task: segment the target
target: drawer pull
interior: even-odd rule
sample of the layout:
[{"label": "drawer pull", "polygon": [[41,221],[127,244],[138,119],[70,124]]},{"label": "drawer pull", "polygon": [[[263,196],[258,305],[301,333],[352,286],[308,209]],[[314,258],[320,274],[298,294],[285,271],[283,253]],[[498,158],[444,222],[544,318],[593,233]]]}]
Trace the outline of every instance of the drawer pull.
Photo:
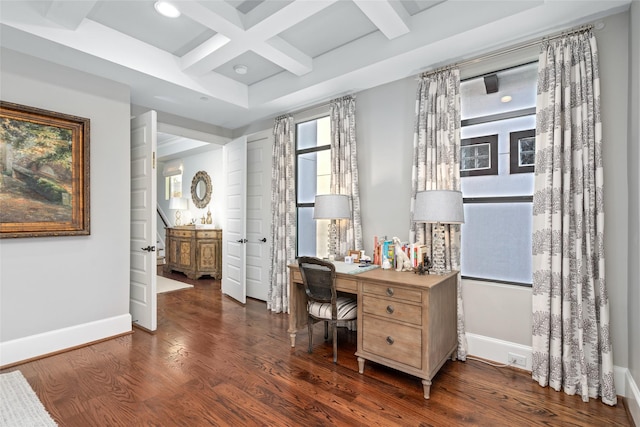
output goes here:
[{"label": "drawer pull", "polygon": [[388,296],[392,296],[394,295],[394,291],[393,288],[387,288],[386,293]]},{"label": "drawer pull", "polygon": [[390,336],[389,335],[386,339],[386,341],[389,345],[393,345],[394,343],[394,339]]},{"label": "drawer pull", "polygon": [[393,314],[394,310],[393,306],[389,305],[386,308],[386,312],[389,314]]}]

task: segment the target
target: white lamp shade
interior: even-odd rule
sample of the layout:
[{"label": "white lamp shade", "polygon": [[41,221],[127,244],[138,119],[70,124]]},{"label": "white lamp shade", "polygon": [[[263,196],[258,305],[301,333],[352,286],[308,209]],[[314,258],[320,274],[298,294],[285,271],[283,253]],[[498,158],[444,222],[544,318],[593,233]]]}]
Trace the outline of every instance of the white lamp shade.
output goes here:
[{"label": "white lamp shade", "polygon": [[175,160],[167,162],[164,166],[163,171],[163,176],[166,177],[180,175],[184,174],[183,173],[183,164],[182,160],[178,159],[179,160]]},{"label": "white lamp shade", "polygon": [[314,209],[314,219],[349,219],[351,216],[350,199],[348,195],[330,194],[325,195],[316,195]]},{"label": "white lamp shade", "polygon": [[430,223],[457,224],[464,224],[463,198],[461,191],[445,190],[430,190],[430,191],[417,192],[414,207],[413,218],[413,222]]},{"label": "white lamp shade", "polygon": [[187,199],[185,198],[174,197],[170,199],[169,208],[169,209],[176,210],[183,210],[187,209]]}]

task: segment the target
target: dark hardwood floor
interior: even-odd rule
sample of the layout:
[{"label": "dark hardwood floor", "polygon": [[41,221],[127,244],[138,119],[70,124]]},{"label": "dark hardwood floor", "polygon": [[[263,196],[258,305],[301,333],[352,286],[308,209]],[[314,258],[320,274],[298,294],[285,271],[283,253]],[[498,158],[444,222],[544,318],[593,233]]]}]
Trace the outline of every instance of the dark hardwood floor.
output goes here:
[{"label": "dark hardwood floor", "polygon": [[244,307],[221,295],[220,282],[211,279],[189,280],[179,273],[167,275],[194,284],[195,288],[158,295],[158,331],[152,334],[136,329],[132,334],[13,367],[2,371],[21,370],[53,418],[63,426],[283,426],[631,426],[623,399],[613,408],[595,400],[583,404],[580,398],[541,387],[531,380],[530,373],[509,368],[496,368],[477,361],[457,362],[448,361],[434,379],[430,400],[423,399],[421,382],[417,378],[368,362],[363,376],[357,370],[355,333],[340,329],[338,365],[332,364],[332,343],[323,341],[323,327],[316,325],[314,353],[307,354],[307,333],[299,334],[296,349],[289,346],[287,315],[268,313],[265,303],[250,299]]}]

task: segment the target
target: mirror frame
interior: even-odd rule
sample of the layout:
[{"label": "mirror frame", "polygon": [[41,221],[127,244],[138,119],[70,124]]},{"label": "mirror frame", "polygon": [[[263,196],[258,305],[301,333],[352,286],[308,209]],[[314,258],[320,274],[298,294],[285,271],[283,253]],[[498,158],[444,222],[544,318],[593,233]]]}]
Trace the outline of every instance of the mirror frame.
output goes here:
[{"label": "mirror frame", "polygon": [[[211,198],[212,190],[212,183],[210,177],[206,171],[198,171],[193,178],[191,185],[191,195],[193,203],[197,208],[202,209],[206,207],[209,203]],[[204,197],[200,198],[197,193],[197,187],[200,182],[203,182],[205,185],[205,193]]]}]

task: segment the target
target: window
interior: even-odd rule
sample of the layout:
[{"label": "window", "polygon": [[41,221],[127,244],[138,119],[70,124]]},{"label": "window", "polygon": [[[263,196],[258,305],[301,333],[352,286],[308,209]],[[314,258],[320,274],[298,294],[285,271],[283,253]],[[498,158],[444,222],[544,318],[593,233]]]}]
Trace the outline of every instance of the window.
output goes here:
[{"label": "window", "polygon": [[182,198],[182,185],[183,163],[181,159],[173,160],[166,163],[163,168],[163,175],[165,178],[165,200],[169,200],[171,198]]},{"label": "window", "polygon": [[537,62],[497,72],[498,92],[487,93],[483,76],[461,82],[461,114],[462,120],[461,139],[461,186],[464,199],[465,223],[462,227],[461,268],[463,277],[468,278],[513,284],[530,285],[532,281],[531,242],[534,150],[535,146],[535,115]]},{"label": "window", "polygon": [[328,220],[314,220],[313,215],[315,198],[316,194],[330,194],[330,116],[325,116],[320,118],[302,122],[296,124],[296,160],[297,234],[297,256],[316,256],[328,253],[327,242]]},{"label": "window", "polygon": [[167,197],[167,201],[170,198],[182,198],[182,175],[174,175],[176,176],[166,177],[167,182],[166,186],[169,190],[169,197]]}]

